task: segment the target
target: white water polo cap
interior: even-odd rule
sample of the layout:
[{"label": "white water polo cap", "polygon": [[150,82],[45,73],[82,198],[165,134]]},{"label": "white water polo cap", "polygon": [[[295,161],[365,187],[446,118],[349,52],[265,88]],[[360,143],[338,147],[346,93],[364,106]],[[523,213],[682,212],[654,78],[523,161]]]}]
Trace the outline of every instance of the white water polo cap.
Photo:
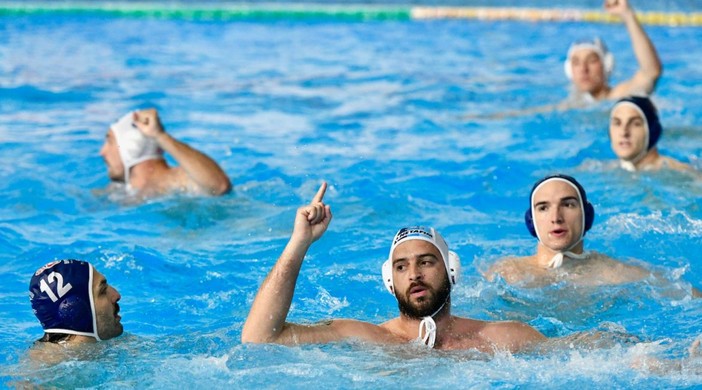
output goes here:
[{"label": "white water polo cap", "polygon": [[580,40],[576,41],[571,44],[567,54],[567,57],[564,63],[564,70],[567,77],[571,80],[573,79],[572,64],[571,60],[574,53],[580,50],[586,49],[594,51],[599,57],[602,62],[606,76],[609,78],[614,68],[614,56],[607,48],[605,44],[599,38],[595,38],[592,40]]},{"label": "white water polo cap", "polygon": [[134,166],[144,161],[156,159],[163,159],[163,152],[154,139],[145,136],[136,126],[133,122],[134,112],[129,112],[114,123],[110,127],[116,139],[119,151],[124,167],[125,172],[124,177],[125,184],[129,186],[130,169]]},{"label": "white water polo cap", "polygon": [[397,246],[404,242],[412,240],[420,240],[428,242],[435,246],[440,252],[451,285],[457,284],[460,272],[460,257],[454,252],[449,250],[447,244],[441,235],[433,228],[429,228],[418,226],[401,228],[396,234],[393,240],[388,259],[382,264],[382,274],[384,285],[391,294],[395,295],[392,267],[392,259],[393,253]]}]

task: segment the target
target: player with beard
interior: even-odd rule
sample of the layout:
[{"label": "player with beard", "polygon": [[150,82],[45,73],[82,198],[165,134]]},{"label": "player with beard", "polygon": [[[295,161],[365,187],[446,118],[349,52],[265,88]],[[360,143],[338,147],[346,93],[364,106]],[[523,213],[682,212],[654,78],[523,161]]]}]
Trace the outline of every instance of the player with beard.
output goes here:
[{"label": "player with beard", "polygon": [[446,242],[434,229],[418,227],[400,229],[393,241],[388,260],[382,266],[383,280],[387,289],[399,300],[400,316],[378,325],[351,319],[335,319],[313,325],[300,325],[286,322],[298,276],[306,253],[310,246],[324,234],[332,218],[330,207],[322,202],[328,184],[323,183],[311,203],[298,209],[291,237],[283,252],[257,293],[242,332],[242,343],[275,343],[289,345],[312,343],[325,343],[349,339],[353,339],[382,344],[398,344],[416,342],[434,348],[445,350],[472,349],[489,353],[499,350],[517,352],[546,339],[540,332],[525,324],[517,322],[491,322],[458,317],[450,313],[450,294],[452,286],[456,284],[460,270],[459,257],[449,251]]},{"label": "player with beard", "polygon": [[33,346],[29,353],[31,361],[48,364],[55,364],[67,359],[74,353],[85,351],[81,346],[114,338],[123,334],[119,303],[121,296],[117,290],[107,282],[106,278],[89,263],[81,260],[66,259],[48,263],[35,272],[30,280],[29,293],[32,310],[42,326],[44,334]]}]

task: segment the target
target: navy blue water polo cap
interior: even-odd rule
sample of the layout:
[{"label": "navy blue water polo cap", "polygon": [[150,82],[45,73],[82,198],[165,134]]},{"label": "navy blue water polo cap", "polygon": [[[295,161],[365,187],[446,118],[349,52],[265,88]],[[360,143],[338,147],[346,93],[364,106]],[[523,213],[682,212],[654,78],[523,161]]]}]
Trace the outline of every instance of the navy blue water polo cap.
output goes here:
[{"label": "navy blue water polo cap", "polygon": [[92,287],[94,269],[90,263],[78,260],[61,260],[49,263],[37,270],[31,279],[29,287],[29,296],[33,311],[43,328],[45,333],[59,333],[88,336],[101,340],[97,333],[95,310]]},{"label": "navy blue water polo cap", "polygon": [[611,111],[611,116],[618,106],[628,104],[638,111],[641,116],[645,119],[648,135],[647,150],[650,150],[655,147],[662,133],[662,125],[661,125],[656,107],[648,97],[640,96],[630,96],[618,100],[614,105]]}]

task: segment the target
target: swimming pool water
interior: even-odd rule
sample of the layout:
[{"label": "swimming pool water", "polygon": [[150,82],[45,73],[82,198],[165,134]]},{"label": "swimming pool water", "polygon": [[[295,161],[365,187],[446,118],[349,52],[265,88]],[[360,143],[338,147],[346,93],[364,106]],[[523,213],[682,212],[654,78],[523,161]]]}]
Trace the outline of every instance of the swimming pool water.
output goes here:
[{"label": "swimming pool water", "polygon": [[[608,104],[581,110],[492,119],[466,119],[471,115],[496,113],[561,101],[568,94],[561,64],[570,40],[600,34],[616,54],[615,82],[634,72],[635,62],[623,25],[458,21],[348,23],[317,21],[220,22],[115,18],[96,15],[49,15],[1,17],[0,30],[0,229],[0,343],[0,380],[6,387],[22,382],[57,387],[158,388],[252,387],[283,388],[322,387],[566,387],[681,387],[702,385],[701,363],[692,362],[683,371],[658,374],[632,369],[629,363],[646,354],[680,359],[700,332],[701,305],[685,293],[690,283],[701,288],[702,180],[669,172],[634,174],[608,168],[601,163],[613,159],[606,134]],[[326,198],[335,216],[329,231],[310,251],[301,272],[289,320],[308,323],[338,316],[380,323],[397,315],[396,303],[380,282],[380,267],[396,229],[409,223],[434,225],[463,259],[462,281],[453,294],[453,314],[491,320],[515,319],[527,322],[552,337],[597,329],[634,335],[644,343],[616,342],[598,349],[568,348],[540,354],[486,358],[467,352],[424,352],[411,348],[386,348],[353,343],[296,347],[240,344],[241,329],[255,292],[287,241],[296,208],[310,199],[322,179],[332,184]],[[529,290],[484,281],[478,273],[501,256],[530,253],[536,245],[521,222],[529,190],[534,180],[555,170],[573,174],[584,184],[598,214],[586,241],[588,247],[631,262],[643,261],[673,282],[668,287],[646,282],[590,290],[561,286]],[[130,206],[99,192],[109,184],[98,151],[109,123],[129,109],[157,106],[168,132],[212,156],[234,180],[234,193],[221,198],[170,197]],[[78,257],[92,262],[120,292],[125,336],[95,346],[91,357],[38,370],[22,360],[41,330],[28,305],[27,284],[33,271],[49,260]],[[666,67],[655,97],[665,130],[660,146],[662,152],[701,167],[702,70],[696,46],[702,37],[700,28],[646,27]]]}]

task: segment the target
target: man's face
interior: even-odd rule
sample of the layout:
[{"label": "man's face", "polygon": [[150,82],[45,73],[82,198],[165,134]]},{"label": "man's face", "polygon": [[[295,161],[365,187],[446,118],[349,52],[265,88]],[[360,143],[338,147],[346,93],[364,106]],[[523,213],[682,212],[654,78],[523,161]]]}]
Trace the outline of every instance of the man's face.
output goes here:
[{"label": "man's face", "polygon": [[393,253],[392,263],[393,281],[400,312],[412,318],[418,319],[434,314],[447,300],[450,294],[450,284],[440,252],[433,244],[420,240],[410,240],[402,243],[396,247]]},{"label": "man's face", "polygon": [[611,146],[617,157],[623,160],[632,160],[642,152],[647,147],[646,142],[647,131],[645,121],[637,109],[626,104],[620,104],[614,110],[611,117],[610,128],[610,134]]},{"label": "man's face", "polygon": [[591,93],[592,94],[599,92],[605,86],[606,82],[604,66],[600,57],[596,51],[589,49],[581,49],[575,51],[570,58],[574,85],[578,91]]},{"label": "man's face", "polygon": [[109,178],[114,181],[124,181],[124,166],[119,153],[119,149],[116,138],[112,130],[108,130],[104,143],[100,151],[100,154],[103,158],[107,166]]},{"label": "man's face", "polygon": [[117,290],[108,284],[104,276],[96,270],[93,271],[93,297],[95,306],[97,330],[100,339],[105,340],[113,338],[123,333],[123,327],[121,323],[121,316],[117,315],[120,309],[117,303],[121,298]]},{"label": "man's face", "polygon": [[583,215],[581,203],[578,193],[575,188],[569,184],[559,180],[550,180],[543,185],[534,193],[533,202],[533,218],[542,244],[554,251],[560,251],[567,250],[579,240],[583,229]]}]

